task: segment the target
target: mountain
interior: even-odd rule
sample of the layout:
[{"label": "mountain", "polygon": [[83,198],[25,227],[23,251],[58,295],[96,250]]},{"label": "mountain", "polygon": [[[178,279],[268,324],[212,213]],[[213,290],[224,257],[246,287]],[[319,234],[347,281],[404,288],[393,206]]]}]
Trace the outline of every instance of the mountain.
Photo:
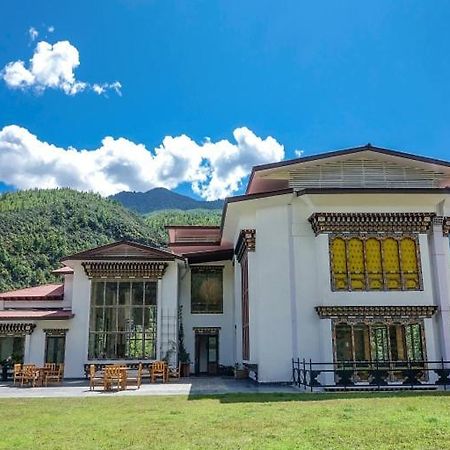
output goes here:
[{"label": "mountain", "polygon": [[209,201],[204,201],[196,200],[190,197],[176,193],[164,188],[155,188],[145,192],[121,192],[110,197],[110,199],[117,201],[127,208],[142,214],[147,214],[154,211],[170,209],[184,210],[201,209],[205,210],[220,209],[223,207],[223,200]]},{"label": "mountain", "polygon": [[59,267],[59,258],[82,250],[122,239],[130,239],[146,243],[154,242],[152,233],[142,217],[126,209],[122,205],[104,198],[96,194],[79,192],[68,189],[51,189],[49,190],[32,190],[7,193],[0,196],[0,292],[14,288],[40,284],[57,280],[49,273],[53,269]]},{"label": "mountain", "polygon": [[[114,201],[103,198],[97,194],[80,192],[69,189],[50,189],[48,190],[30,190],[6,193],[0,196],[0,292],[27,286],[32,286],[61,280],[51,274],[51,270],[59,267],[59,260],[63,257],[79,251],[119,240],[126,239],[151,244],[164,245],[167,239],[165,224],[220,224],[220,210],[174,211],[158,211],[143,217]],[[166,207],[161,202],[158,207]]]}]

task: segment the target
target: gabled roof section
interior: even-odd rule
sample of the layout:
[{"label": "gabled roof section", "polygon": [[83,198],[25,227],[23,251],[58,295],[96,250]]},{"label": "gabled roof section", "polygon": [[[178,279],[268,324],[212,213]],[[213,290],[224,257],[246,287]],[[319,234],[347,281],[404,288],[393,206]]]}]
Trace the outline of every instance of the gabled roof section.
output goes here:
[{"label": "gabled roof section", "polygon": [[84,251],[62,258],[62,261],[71,260],[141,260],[164,261],[172,261],[176,259],[183,259],[181,256],[159,248],[130,241],[124,240]]},{"label": "gabled roof section", "polygon": [[331,188],[335,187],[344,188],[374,188],[378,187],[395,188],[437,188],[450,186],[450,162],[368,145],[335,151],[269,164],[254,167],[251,174],[247,189],[247,194],[251,194],[289,188],[296,190],[308,188]]},{"label": "gabled roof section", "polygon": [[38,301],[59,300],[63,300],[64,292],[64,284],[48,284],[39,286],[21,289],[13,291],[5,292],[0,294],[0,300],[9,301]]},{"label": "gabled roof section", "polygon": [[195,245],[193,246],[217,245],[220,243],[221,237],[221,231],[219,226],[199,226],[187,225],[185,226],[167,226],[165,227],[168,232],[169,240],[169,247],[186,246]]}]

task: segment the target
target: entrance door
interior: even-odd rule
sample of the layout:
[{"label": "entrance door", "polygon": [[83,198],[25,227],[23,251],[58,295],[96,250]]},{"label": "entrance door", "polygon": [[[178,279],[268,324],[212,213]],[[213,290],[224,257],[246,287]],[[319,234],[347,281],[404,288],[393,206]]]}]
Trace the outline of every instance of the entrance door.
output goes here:
[{"label": "entrance door", "polygon": [[195,371],[196,375],[218,375],[218,334],[195,334]]}]

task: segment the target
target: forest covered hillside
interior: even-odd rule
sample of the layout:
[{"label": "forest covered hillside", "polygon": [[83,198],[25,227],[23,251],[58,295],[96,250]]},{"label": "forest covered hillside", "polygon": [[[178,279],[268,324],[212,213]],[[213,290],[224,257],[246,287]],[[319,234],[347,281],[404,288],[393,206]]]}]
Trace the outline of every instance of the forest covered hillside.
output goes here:
[{"label": "forest covered hillside", "polygon": [[185,195],[180,194],[164,188],[155,188],[145,192],[121,192],[110,197],[111,199],[116,200],[124,206],[141,214],[146,214],[160,210],[213,210],[221,209],[223,205],[223,200],[207,201],[194,199]]},{"label": "forest covered hillside", "polygon": [[117,202],[104,198],[97,194],[80,192],[69,189],[51,189],[47,190],[31,190],[0,194],[0,292],[26,286],[32,286],[57,280],[50,272],[59,266],[59,261],[62,257],[82,250],[122,239],[128,239],[144,243],[164,245],[166,238],[164,226],[169,223],[209,224],[219,220],[220,215],[216,212],[202,211],[187,212],[183,211],[172,211],[155,213],[145,218],[127,209]]}]

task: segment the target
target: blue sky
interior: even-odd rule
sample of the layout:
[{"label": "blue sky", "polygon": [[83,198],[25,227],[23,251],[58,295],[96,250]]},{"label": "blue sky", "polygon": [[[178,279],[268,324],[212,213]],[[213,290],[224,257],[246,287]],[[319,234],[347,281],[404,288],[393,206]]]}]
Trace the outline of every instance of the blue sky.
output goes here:
[{"label": "blue sky", "polygon": [[[20,59],[26,66],[40,40],[53,44],[66,40],[79,51],[80,65],[74,71],[76,79],[91,84],[121,82],[121,96],[111,89],[101,96],[88,89],[71,96],[60,89],[11,88],[4,80],[0,80],[0,130],[12,125],[19,127],[7,132],[8,151],[0,145],[0,155],[11,151],[11,141],[20,140],[24,159],[36,167],[0,167],[0,182],[30,187],[55,169],[32,155],[40,142],[52,144],[66,152],[68,148],[95,150],[102,146],[102,140],[109,135],[115,150],[107,172],[109,190],[125,185],[140,191],[162,181],[163,175],[150,177],[143,173],[134,183],[131,168],[118,185],[113,182],[128,166],[133,168],[134,144],[142,144],[150,153],[160,146],[165,137],[186,135],[191,141],[184,146],[181,140],[167,145],[173,180],[167,186],[182,192],[212,198],[222,192],[238,193],[245,182],[244,173],[251,164],[281,157],[280,148],[265,140],[269,136],[284,149],[283,158],[295,157],[295,150],[302,149],[305,155],[367,143],[450,160],[450,3],[446,1],[271,1],[216,0],[178,1],[164,0],[28,1],[16,0],[2,5],[0,20],[0,68]],[[207,162],[196,159],[188,163],[212,166],[208,173],[192,174],[192,167],[174,172],[180,152],[203,152],[205,137],[209,137],[213,144],[225,139],[231,144],[211,147]],[[49,176],[48,186],[69,182],[82,189],[91,186],[88,181],[78,184],[68,176],[70,166],[63,175]],[[167,166],[159,163],[148,170],[166,172]],[[38,37],[32,42],[29,33],[30,26],[36,29]],[[243,143],[237,144],[232,132],[242,129],[238,137]],[[135,164],[147,164],[142,154]],[[15,168],[24,172],[9,177]],[[34,144],[27,132],[38,138]]]}]

